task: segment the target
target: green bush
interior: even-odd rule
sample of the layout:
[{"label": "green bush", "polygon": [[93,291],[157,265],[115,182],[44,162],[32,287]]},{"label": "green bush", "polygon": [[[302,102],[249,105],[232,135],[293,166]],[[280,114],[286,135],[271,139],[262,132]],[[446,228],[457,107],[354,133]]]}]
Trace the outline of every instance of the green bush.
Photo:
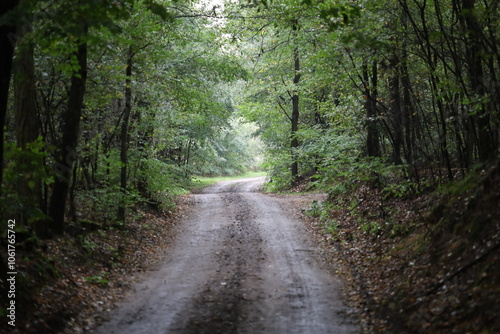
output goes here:
[{"label": "green bush", "polygon": [[174,206],[173,198],[177,195],[185,193],[189,183],[185,176],[185,171],[183,168],[171,163],[167,163],[155,158],[151,158],[143,161],[143,168],[140,172],[140,176],[145,182],[147,194],[149,198],[159,204],[161,209],[167,209]]},{"label": "green bush", "polygon": [[[3,170],[3,175],[2,194],[0,198],[0,214],[4,223],[7,220],[22,215],[27,223],[33,223],[47,218],[40,208],[41,194],[41,188],[42,184],[50,184],[54,182],[54,176],[53,172],[47,165],[45,161],[49,156],[46,145],[41,136],[36,141],[26,144],[26,148],[22,149],[14,143],[5,143],[4,148],[5,156],[5,166]],[[18,224],[16,227],[22,229],[27,227]]]},{"label": "green bush", "polygon": [[266,191],[279,191],[290,187],[292,180],[290,169],[292,161],[291,157],[287,150],[277,150],[279,151],[268,152],[266,157],[263,166],[268,176],[268,181],[264,187]]}]

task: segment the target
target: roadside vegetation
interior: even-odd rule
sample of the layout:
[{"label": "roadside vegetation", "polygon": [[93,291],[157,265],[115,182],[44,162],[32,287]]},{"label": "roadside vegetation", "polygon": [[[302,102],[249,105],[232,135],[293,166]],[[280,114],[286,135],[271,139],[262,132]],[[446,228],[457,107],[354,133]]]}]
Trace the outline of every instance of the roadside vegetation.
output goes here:
[{"label": "roadside vegetation", "polygon": [[444,184],[437,189],[417,195],[401,197],[387,196],[381,188],[368,183],[361,184],[355,191],[331,194],[325,202],[314,202],[306,211],[307,220],[323,249],[329,250],[327,258],[336,272],[343,276],[347,283],[346,296],[358,308],[364,331],[368,333],[497,333],[500,327],[497,314],[499,297],[498,284],[500,277],[499,263],[500,227],[498,220],[500,196],[499,187],[500,178],[499,165],[474,170],[465,180]]}]

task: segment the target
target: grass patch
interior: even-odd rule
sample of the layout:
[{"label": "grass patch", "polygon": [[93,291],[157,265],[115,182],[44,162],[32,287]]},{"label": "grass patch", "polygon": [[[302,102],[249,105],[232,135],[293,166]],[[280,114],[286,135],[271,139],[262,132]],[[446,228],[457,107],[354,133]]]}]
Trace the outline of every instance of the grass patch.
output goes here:
[{"label": "grass patch", "polygon": [[253,177],[266,176],[266,172],[260,171],[256,172],[250,171],[243,174],[236,175],[230,176],[205,177],[197,177],[193,178],[191,190],[197,190],[202,189],[210,185],[217,183],[217,182],[234,180]]}]

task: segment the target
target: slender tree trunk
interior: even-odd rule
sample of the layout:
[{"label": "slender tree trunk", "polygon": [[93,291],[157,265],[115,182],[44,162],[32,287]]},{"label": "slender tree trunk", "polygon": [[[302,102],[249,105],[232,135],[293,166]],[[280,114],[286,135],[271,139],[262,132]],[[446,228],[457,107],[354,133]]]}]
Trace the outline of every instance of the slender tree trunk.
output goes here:
[{"label": "slender tree trunk", "polygon": [[[187,179],[189,175],[189,166],[191,155],[191,151],[193,143],[193,139],[189,139],[186,151],[186,157],[184,161],[184,174]],[[180,155],[179,157],[179,162],[183,161],[182,160],[182,158]],[[182,148],[179,151],[181,155],[182,152]]]},{"label": "slender tree trunk", "polygon": [[129,128],[129,123],[131,111],[132,89],[131,85],[132,67],[133,58],[134,54],[131,46],[129,46],[126,70],[125,91],[125,107],[122,122],[121,133],[120,137],[121,143],[120,158],[121,164],[122,162],[120,173],[120,186],[123,198],[118,209],[117,221],[125,222],[126,210],[124,200],[127,188],[127,167],[128,161],[127,154],[129,143],[129,136],[128,132]]},{"label": "slender tree trunk", "polygon": [[[291,143],[292,155],[292,163],[291,167],[292,181],[294,183],[297,181],[299,173],[298,169],[297,154],[297,150],[299,146],[299,141],[297,137],[299,118],[300,113],[299,106],[299,94],[297,90],[295,90],[292,97],[292,104],[291,127],[291,131],[292,139]],[[297,48],[294,51],[294,70],[295,68],[294,84],[298,85],[300,78],[300,61],[299,54]]]},{"label": "slender tree trunk", "polygon": [[394,134],[394,138],[392,159],[393,163],[398,165],[402,163],[401,152],[403,145],[403,116],[402,114],[403,110],[401,106],[400,79],[400,75],[399,70],[400,64],[398,56],[394,55],[390,66],[394,69],[394,73],[392,77],[389,81],[390,101],[390,107],[393,119]]},{"label": "slender tree trunk", "polygon": [[[96,140],[95,143],[94,156],[92,160],[93,160],[91,164],[91,173],[90,178],[93,189],[95,182],[96,184],[96,175],[98,170],[99,164],[100,154],[101,140]],[[102,133],[102,130],[99,130],[100,133]]]},{"label": "slender tree trunk", "polygon": [[366,112],[367,124],[367,139],[366,144],[368,156],[375,157],[381,156],[379,133],[377,125],[377,120],[378,114],[376,105],[378,92],[377,89],[377,83],[378,77],[376,60],[373,60],[372,66],[371,77],[368,68],[366,64],[363,65],[363,76],[365,83],[365,98],[366,98],[364,106]]},{"label": "slender tree trunk", "polygon": [[[59,174],[54,183],[49,208],[49,215],[52,219],[51,230],[54,234],[61,234],[64,230],[64,220],[66,205],[71,178],[72,169],[77,157],[76,151],[78,143],[80,121],[82,113],[84,96],[85,92],[87,75],[87,45],[86,41],[82,41],[75,53],[79,69],[72,77],[68,97],[68,103],[67,108],[62,116],[63,124],[63,135],[55,157],[56,162],[55,167]],[[85,26],[82,27],[82,39],[86,40],[88,28]]]},{"label": "slender tree trunk", "polygon": [[[138,124],[144,124],[146,128],[138,131],[138,140],[139,160],[138,169],[142,171],[145,167],[144,161],[148,158],[148,149],[152,144],[151,142],[153,137],[154,129],[151,123],[155,117],[154,113],[150,109],[149,103],[143,100],[139,100],[138,105],[144,110],[144,114],[141,114],[141,110],[137,110],[135,114],[134,121]],[[148,187],[147,180],[143,173],[138,180],[137,187],[138,191],[145,197],[150,197],[150,194],[148,194]]]},{"label": "slender tree trunk", "polygon": [[[294,76],[293,83],[295,87],[294,88],[292,99],[291,131],[291,148],[292,160],[291,169],[292,185],[296,183],[298,180],[299,173],[298,169],[297,152],[299,145],[299,141],[297,137],[298,126],[299,120],[300,111],[299,106],[299,97],[298,84],[299,84],[301,75],[300,70],[300,56],[299,51],[297,46],[293,50],[294,62]],[[293,22],[293,33],[296,40],[298,26],[298,22]],[[295,43],[298,41],[294,41]]]},{"label": "slender tree trunk", "polygon": [[[2,190],[3,172],[4,148],[4,135],[5,119],[7,111],[7,105],[8,99],[13,57],[15,45],[15,36],[16,28],[13,23],[9,25],[4,24],[0,26],[0,195]],[[4,17],[4,14],[14,9],[18,6],[18,0],[2,0],[0,3],[0,17]]]},{"label": "slender tree trunk", "polygon": [[[436,101],[439,114],[439,118],[441,125],[440,127],[439,136],[441,151],[447,171],[449,180],[453,180],[454,177],[453,174],[450,156],[448,148],[448,136],[447,138],[448,133],[446,120],[445,113],[445,108],[441,99],[437,98]],[[434,88],[437,92],[438,89],[437,84],[434,83]]]},{"label": "slender tree trunk", "polygon": [[[402,90],[402,101],[401,105],[402,125],[404,132],[403,138],[405,150],[405,157],[409,167],[408,171],[410,176],[419,182],[419,178],[418,167],[416,161],[418,160],[417,151],[418,153],[417,142],[420,143],[422,138],[420,124],[418,117],[415,111],[415,107],[411,97],[411,81],[408,66],[407,40],[403,40],[400,64],[400,75]],[[407,13],[403,10],[401,23],[406,31],[408,27],[408,20]]]}]

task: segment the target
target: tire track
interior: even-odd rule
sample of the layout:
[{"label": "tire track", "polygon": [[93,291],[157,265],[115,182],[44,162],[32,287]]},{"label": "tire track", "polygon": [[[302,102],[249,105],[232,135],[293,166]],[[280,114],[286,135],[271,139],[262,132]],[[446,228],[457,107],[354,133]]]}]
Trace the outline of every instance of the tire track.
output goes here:
[{"label": "tire track", "polygon": [[202,293],[195,298],[179,315],[175,320],[169,332],[188,333],[241,333],[241,323],[245,322],[247,313],[242,311],[244,304],[249,303],[248,292],[245,287],[247,278],[255,274],[258,270],[257,261],[263,259],[263,253],[261,247],[262,239],[253,222],[254,216],[251,209],[241,195],[230,192],[233,194],[224,194],[221,198],[225,206],[236,206],[234,217],[230,217],[233,221],[228,225],[224,225],[219,233],[222,237],[220,246],[214,250],[216,261],[216,276],[206,283]]}]

